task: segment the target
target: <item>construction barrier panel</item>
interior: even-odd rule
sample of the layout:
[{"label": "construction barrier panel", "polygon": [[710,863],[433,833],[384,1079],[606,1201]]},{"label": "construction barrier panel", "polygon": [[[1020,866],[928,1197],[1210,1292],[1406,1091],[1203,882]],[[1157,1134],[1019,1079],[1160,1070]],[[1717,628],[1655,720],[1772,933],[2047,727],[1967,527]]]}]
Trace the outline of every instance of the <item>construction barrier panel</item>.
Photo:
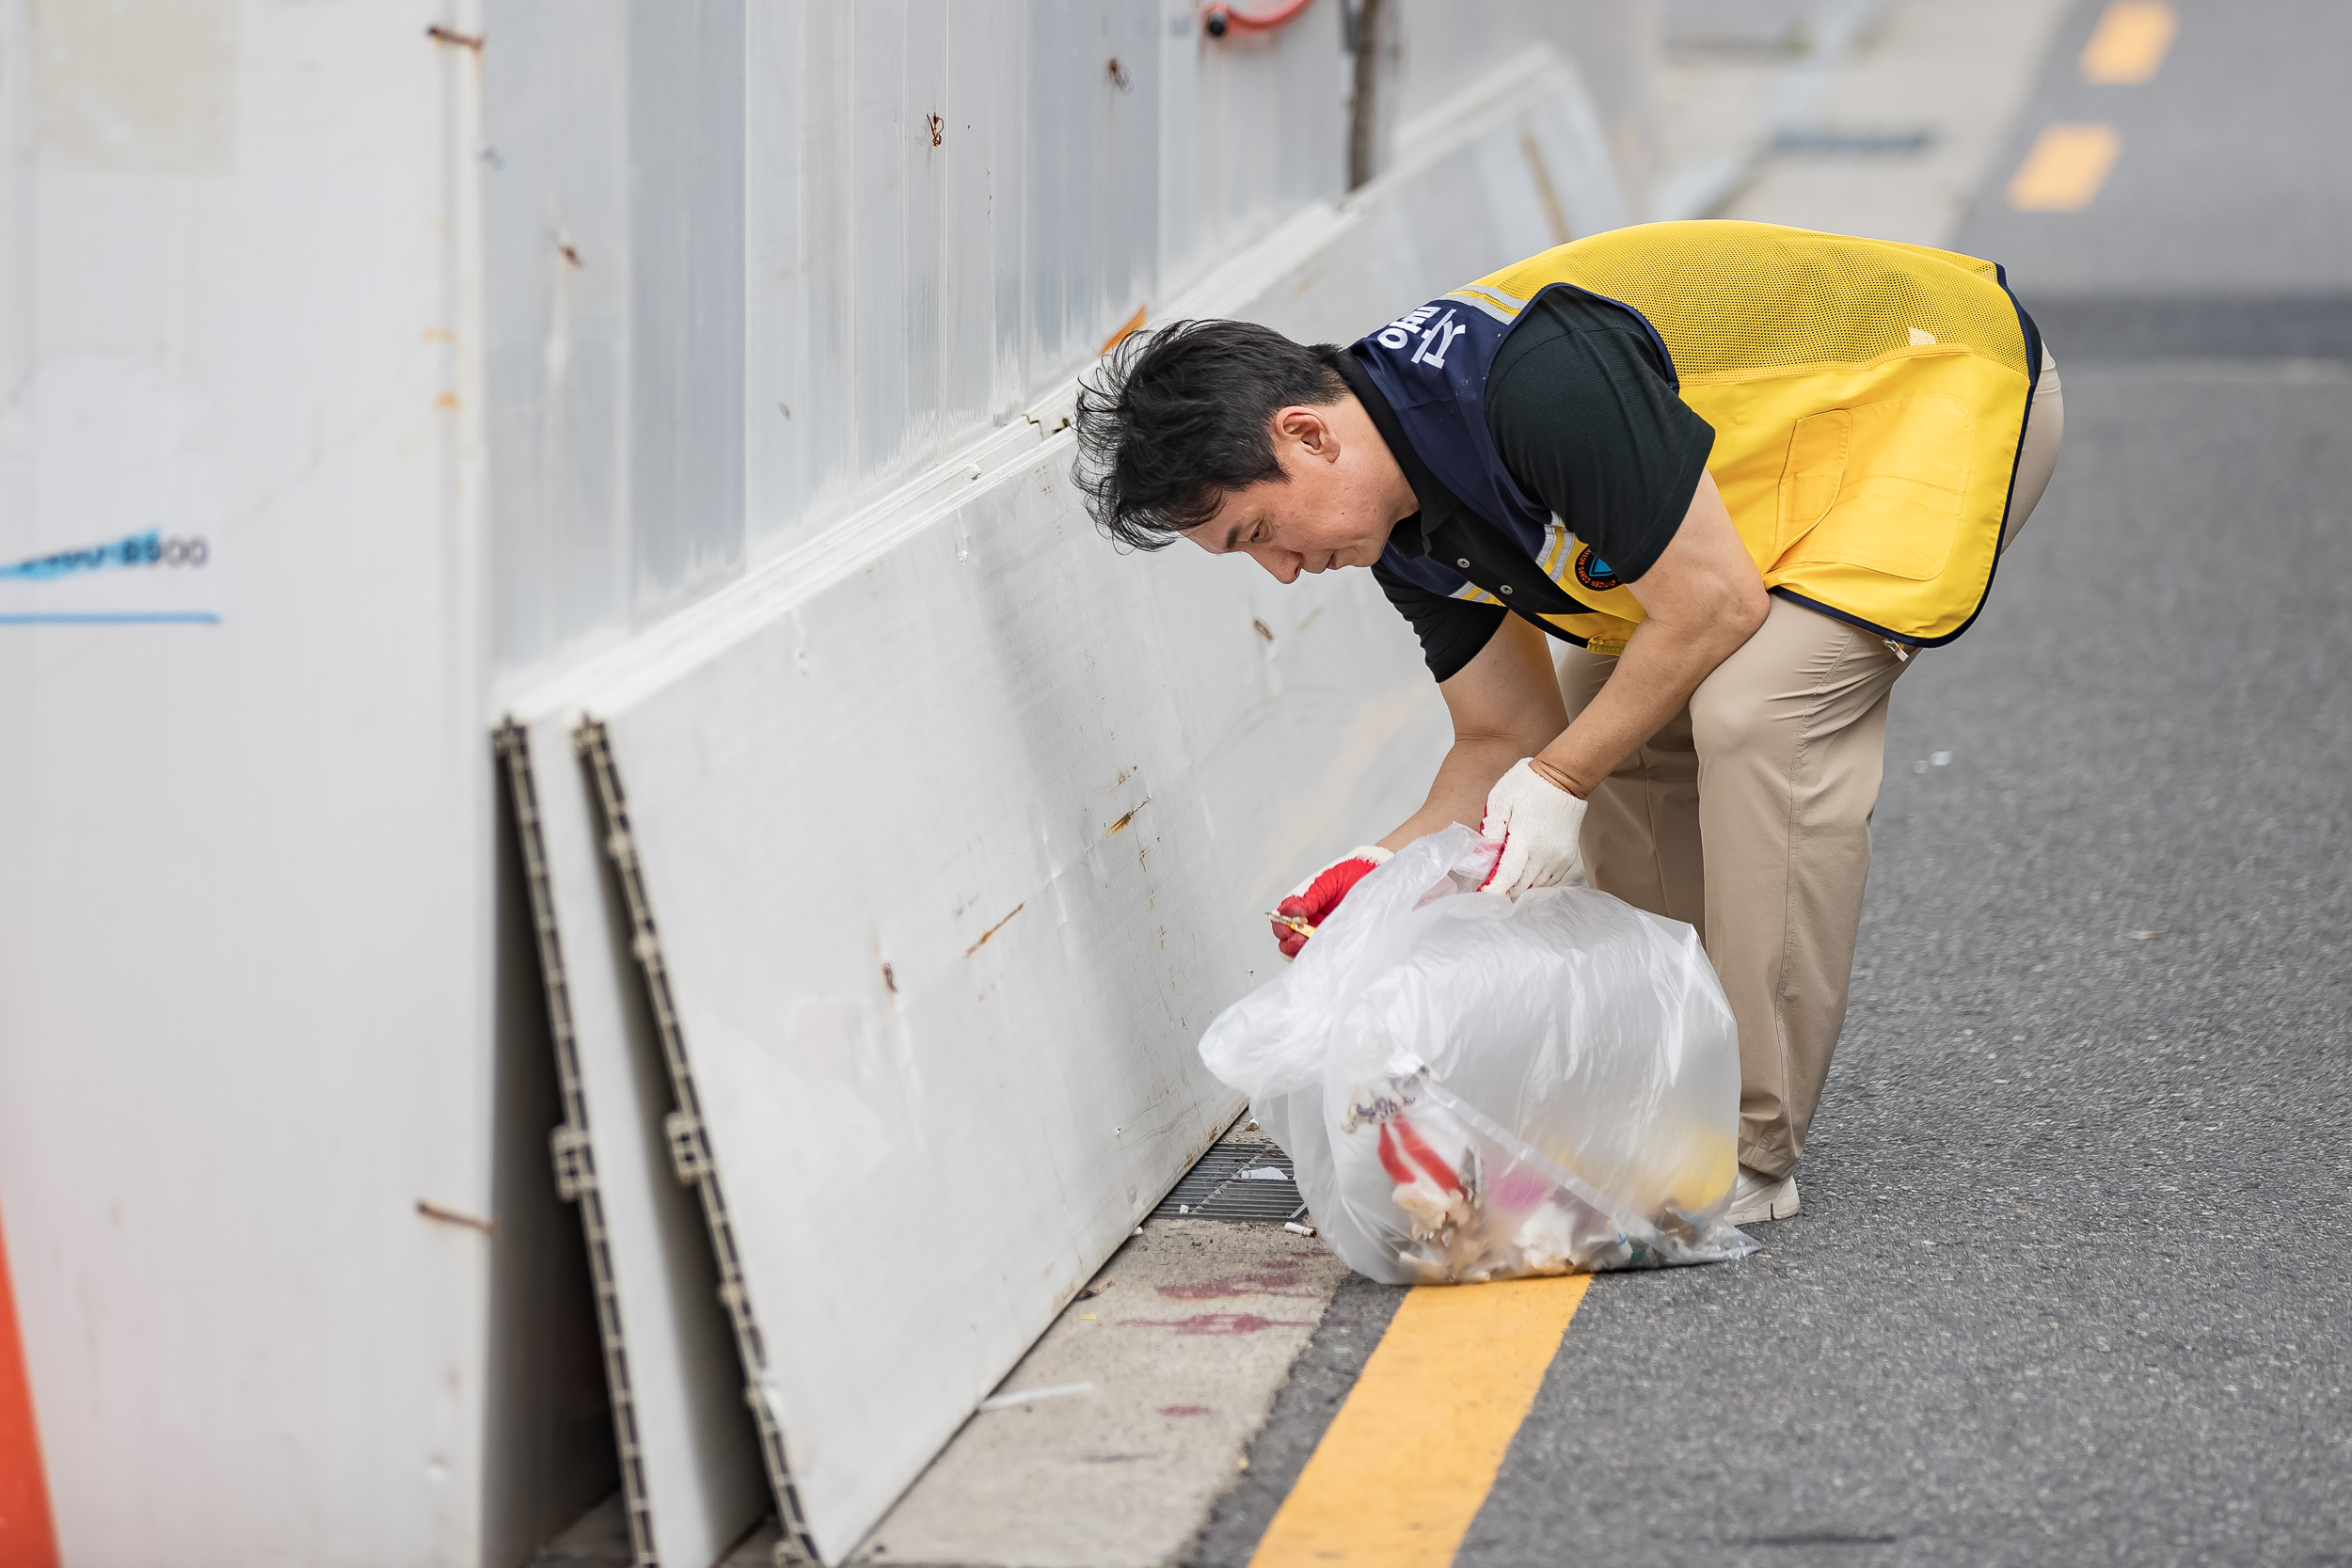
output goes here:
[{"label": "construction barrier panel", "polygon": [[[1261,914],[1305,868],[1410,814],[1448,741],[1442,708],[1409,635],[1367,577],[1348,573],[1283,588],[1248,565],[1181,546],[1148,560],[1122,556],[1096,535],[1071,483],[1066,389],[961,458],[704,605],[515,705],[551,823],[546,856],[565,949],[624,928],[676,1096],[669,1138],[701,1197],[788,1543],[829,1562],[842,1558],[1238,1107],[1199,1064],[1200,1029],[1276,961]],[[1352,337],[1500,259],[1556,244],[1573,213],[1600,228],[1625,214],[1589,105],[1557,57],[1537,50],[1439,106],[1397,172],[1342,205],[1317,204],[1169,307],[1169,313],[1248,315],[1311,338]],[[628,1055],[627,988],[608,974],[599,1006],[575,1007],[584,1054]],[[654,1244],[615,1232],[617,1259]]]}]

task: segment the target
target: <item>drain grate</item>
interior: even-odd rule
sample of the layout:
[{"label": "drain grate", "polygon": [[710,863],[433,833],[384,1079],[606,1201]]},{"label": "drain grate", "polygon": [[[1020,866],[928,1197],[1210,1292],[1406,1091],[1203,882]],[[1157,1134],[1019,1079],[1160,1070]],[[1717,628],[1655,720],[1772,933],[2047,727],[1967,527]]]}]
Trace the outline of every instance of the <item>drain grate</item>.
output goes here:
[{"label": "drain grate", "polygon": [[[1152,1212],[1154,1217],[1184,1217],[1240,1222],[1280,1223],[1303,1219],[1305,1212],[1288,1158],[1270,1143],[1221,1143],[1211,1148]],[[1248,1173],[1278,1172],[1274,1177]]]}]

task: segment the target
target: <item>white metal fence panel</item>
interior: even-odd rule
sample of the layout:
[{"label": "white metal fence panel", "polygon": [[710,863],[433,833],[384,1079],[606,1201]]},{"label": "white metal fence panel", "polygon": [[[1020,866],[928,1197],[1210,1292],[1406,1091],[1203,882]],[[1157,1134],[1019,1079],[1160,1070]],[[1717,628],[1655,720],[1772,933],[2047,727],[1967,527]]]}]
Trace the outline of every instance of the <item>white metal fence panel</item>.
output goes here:
[{"label": "white metal fence panel", "polygon": [[1151,0],[975,5],[935,0],[884,0],[857,8],[787,5],[755,12],[750,193],[752,243],[749,533],[754,560],[784,550],[982,430],[1003,422],[1092,356],[1120,324],[1312,198],[1338,193],[1344,116],[1335,5],[1270,39],[1216,42],[1200,31],[1193,7]]},{"label": "white metal fence panel", "polygon": [[500,661],[512,665],[613,635],[678,607],[740,574],[743,563],[745,297],[744,0],[685,0],[654,8],[613,1],[487,0],[484,166],[496,629]]},{"label": "white metal fence panel", "polygon": [[1191,5],[1164,0],[890,0],[629,7],[613,0],[489,0],[488,164],[498,660],[508,672],[542,671],[615,641],[803,540],[1018,411],[1092,356],[1118,326],[1343,182],[1347,71],[1337,0],[1270,37],[1207,38]]},{"label": "white metal fence panel", "polygon": [[475,368],[474,52],[428,38],[429,24],[470,24],[463,6],[265,7],[214,0],[128,0],[112,6],[0,5],[1,562],[111,545],[151,530],[206,542],[208,625],[162,624],[141,587],[194,564],[118,552],[27,578],[0,631],[0,1199],[62,1556],[77,1567],[469,1562],[500,1527],[482,1481],[489,1447],[560,1436],[498,1429],[485,1354],[491,1278],[490,848]]},{"label": "white metal fence panel", "polygon": [[675,1162],[673,1079],[630,953],[630,929],[609,908],[597,810],[584,767],[564,726],[536,735],[506,725],[498,740],[511,799],[561,1084],[564,1127],[550,1141],[562,1194],[584,1227],[620,1467],[620,1490],[635,1562],[701,1568],[717,1560],[771,1505],[738,1354],[700,1206]]}]

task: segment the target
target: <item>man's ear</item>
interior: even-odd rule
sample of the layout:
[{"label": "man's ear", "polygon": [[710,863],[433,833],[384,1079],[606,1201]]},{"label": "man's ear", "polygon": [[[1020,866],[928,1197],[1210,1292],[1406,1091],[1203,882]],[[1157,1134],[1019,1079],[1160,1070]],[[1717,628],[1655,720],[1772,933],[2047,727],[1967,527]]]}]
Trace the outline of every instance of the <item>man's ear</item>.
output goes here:
[{"label": "man's ear", "polygon": [[1288,438],[1299,446],[1303,453],[1328,463],[1336,460],[1339,452],[1338,434],[1326,410],[1311,405],[1293,405],[1278,411],[1273,420],[1278,438]]}]

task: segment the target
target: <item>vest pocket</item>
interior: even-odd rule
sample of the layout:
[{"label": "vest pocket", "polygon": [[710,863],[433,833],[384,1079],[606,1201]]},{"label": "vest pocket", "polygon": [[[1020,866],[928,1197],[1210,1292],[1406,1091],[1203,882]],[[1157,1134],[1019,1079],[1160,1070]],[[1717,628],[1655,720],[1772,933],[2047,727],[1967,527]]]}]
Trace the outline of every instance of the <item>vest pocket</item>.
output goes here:
[{"label": "vest pocket", "polygon": [[1779,504],[1773,560],[1778,562],[1822,520],[1836,501],[1848,457],[1852,420],[1851,410],[1836,409],[1803,418],[1796,423],[1779,489]]},{"label": "vest pocket", "polygon": [[1797,421],[1781,483],[1777,537],[1779,571],[1808,563],[1859,567],[1917,581],[1941,574],[1952,552],[1965,495],[1974,438],[1974,415],[1966,404],[1949,396],[1928,394],[1827,411]]}]

